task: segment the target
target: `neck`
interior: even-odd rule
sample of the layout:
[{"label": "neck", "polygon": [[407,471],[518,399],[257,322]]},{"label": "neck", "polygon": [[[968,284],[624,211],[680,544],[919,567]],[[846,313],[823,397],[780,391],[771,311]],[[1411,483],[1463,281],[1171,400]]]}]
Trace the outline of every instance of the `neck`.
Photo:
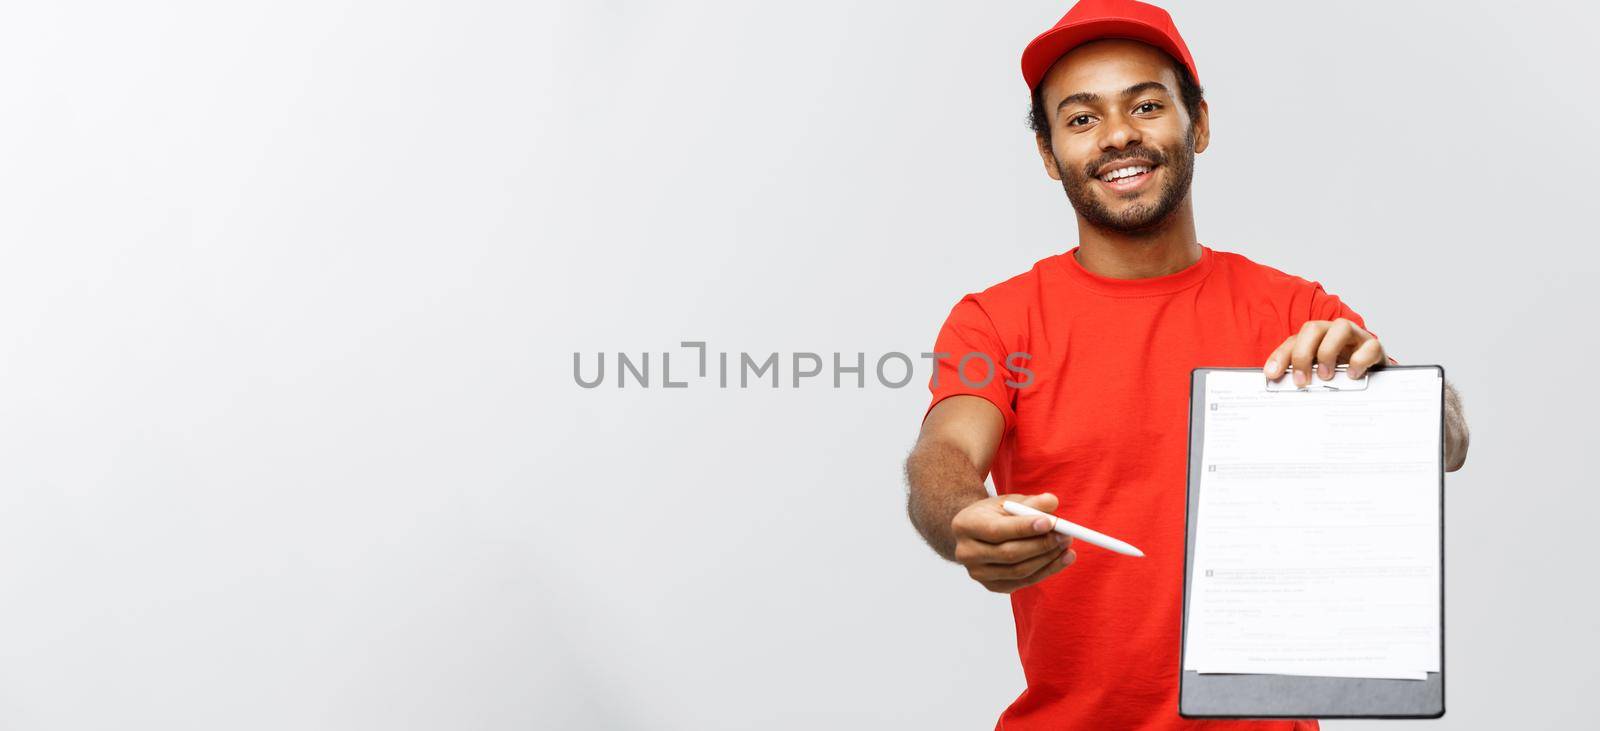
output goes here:
[{"label": "neck", "polygon": [[1201,252],[1196,235],[1190,199],[1186,196],[1184,200],[1163,223],[1150,230],[1132,233],[1098,228],[1078,217],[1079,239],[1078,261],[1085,269],[1095,274],[1116,279],[1139,279],[1163,276],[1183,270],[1199,261]]}]

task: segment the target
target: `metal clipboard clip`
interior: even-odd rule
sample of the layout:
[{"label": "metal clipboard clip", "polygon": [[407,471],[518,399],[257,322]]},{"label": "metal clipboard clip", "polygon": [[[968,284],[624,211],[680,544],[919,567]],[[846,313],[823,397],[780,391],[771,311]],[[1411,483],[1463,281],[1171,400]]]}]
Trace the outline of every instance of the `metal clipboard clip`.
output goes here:
[{"label": "metal clipboard clip", "polygon": [[1276,381],[1267,380],[1262,376],[1268,392],[1352,391],[1361,391],[1367,388],[1371,372],[1358,379],[1349,377],[1347,371],[1348,365],[1335,365],[1333,377],[1329,380],[1324,381],[1312,370],[1309,385],[1300,388],[1294,384],[1292,366]]}]

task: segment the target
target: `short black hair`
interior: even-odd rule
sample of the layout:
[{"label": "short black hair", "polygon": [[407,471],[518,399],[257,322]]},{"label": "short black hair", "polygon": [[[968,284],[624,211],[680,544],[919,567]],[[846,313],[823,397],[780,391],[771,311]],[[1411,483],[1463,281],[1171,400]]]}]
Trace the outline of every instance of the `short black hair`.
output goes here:
[{"label": "short black hair", "polygon": [[[1188,114],[1192,124],[1199,114],[1200,103],[1203,99],[1203,89],[1196,81],[1186,65],[1169,56],[1179,81],[1179,97]],[[1028,117],[1028,125],[1035,134],[1043,136],[1048,143],[1051,138],[1051,118],[1044,108],[1042,82],[1033,88],[1031,108]]]}]

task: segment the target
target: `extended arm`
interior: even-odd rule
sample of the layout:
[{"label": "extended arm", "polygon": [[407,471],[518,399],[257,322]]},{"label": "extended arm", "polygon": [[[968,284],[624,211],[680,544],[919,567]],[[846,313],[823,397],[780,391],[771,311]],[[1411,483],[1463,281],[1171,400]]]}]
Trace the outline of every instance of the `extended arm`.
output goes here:
[{"label": "extended arm", "polygon": [[1444,404],[1446,429],[1445,442],[1445,471],[1457,471],[1464,465],[1470,441],[1470,435],[1458,395],[1453,385],[1446,379]]},{"label": "extended arm", "polygon": [[969,505],[989,497],[983,481],[1002,435],[1005,420],[993,405],[979,397],[960,395],[941,400],[928,414],[916,444],[904,465],[909,488],[907,509],[912,523],[934,551],[947,560],[955,561],[956,539],[950,524],[955,515]]},{"label": "extended arm", "polygon": [[915,528],[940,557],[964,565],[971,577],[993,592],[1008,593],[1043,580],[1073,563],[1077,554],[1070,548],[1071,538],[1052,532],[1049,521],[1042,517],[1011,516],[1000,507],[1001,500],[1014,500],[1049,513],[1059,507],[1055,495],[989,497],[982,482],[1004,432],[1004,418],[993,404],[978,396],[958,395],[940,401],[926,417],[918,441],[905,464],[908,491],[907,511]]}]

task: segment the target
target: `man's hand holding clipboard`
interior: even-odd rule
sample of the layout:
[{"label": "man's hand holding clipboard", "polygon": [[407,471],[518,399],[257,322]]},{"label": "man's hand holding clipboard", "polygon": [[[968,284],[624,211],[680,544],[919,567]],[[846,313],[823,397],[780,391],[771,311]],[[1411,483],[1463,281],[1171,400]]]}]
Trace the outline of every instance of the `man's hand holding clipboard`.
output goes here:
[{"label": "man's hand holding clipboard", "polygon": [[1319,320],[1307,321],[1296,334],[1286,339],[1269,357],[1264,367],[1266,378],[1274,381],[1283,376],[1286,368],[1291,368],[1296,386],[1309,386],[1309,375],[1315,365],[1318,376],[1324,380],[1332,379],[1336,364],[1348,364],[1347,373],[1350,378],[1359,378],[1371,368],[1385,362],[1386,354],[1383,346],[1377,337],[1352,321],[1342,318],[1333,321]]}]

